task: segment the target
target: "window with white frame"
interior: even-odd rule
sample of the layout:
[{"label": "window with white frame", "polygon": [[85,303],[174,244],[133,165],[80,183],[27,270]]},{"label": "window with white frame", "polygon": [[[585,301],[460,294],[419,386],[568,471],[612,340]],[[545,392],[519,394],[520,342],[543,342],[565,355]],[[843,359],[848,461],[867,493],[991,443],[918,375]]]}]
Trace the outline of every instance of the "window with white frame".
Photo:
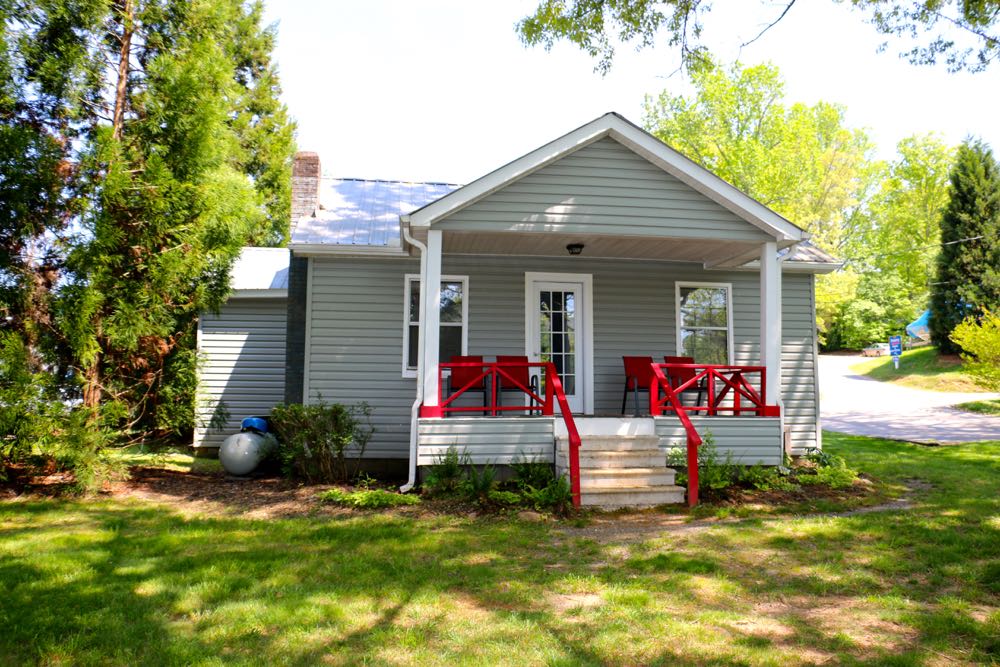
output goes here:
[{"label": "window with white frame", "polygon": [[730,364],[732,338],[731,285],[716,283],[687,283],[679,282],[676,286],[678,355],[692,357],[696,363],[711,364]]},{"label": "window with white frame", "polygon": [[[443,276],[441,281],[440,314],[439,360],[446,362],[453,356],[466,354],[467,347],[468,291],[468,276]],[[404,329],[403,354],[404,372],[409,375],[414,374],[417,368],[419,353],[418,345],[420,320],[420,279],[418,275],[406,275],[406,325]]]}]

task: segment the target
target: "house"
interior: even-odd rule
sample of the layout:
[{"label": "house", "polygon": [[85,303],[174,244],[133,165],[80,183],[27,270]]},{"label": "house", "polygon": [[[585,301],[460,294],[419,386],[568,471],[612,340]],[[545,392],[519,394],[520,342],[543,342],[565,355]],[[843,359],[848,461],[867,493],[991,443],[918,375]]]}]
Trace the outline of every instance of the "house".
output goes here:
[{"label": "house", "polygon": [[[267,289],[243,282],[220,315],[203,323],[201,340],[252,341],[259,347],[278,342],[277,334],[240,329],[219,335],[220,319],[233,322],[274,317],[273,303],[286,300],[284,401],[369,402],[376,431],[366,453],[370,466],[403,471],[413,485],[420,466],[432,464],[451,445],[468,454],[474,463],[506,464],[518,457],[537,457],[574,472],[586,504],[655,504],[682,499],[662,456],[667,449],[686,445],[685,412],[695,430],[744,463],[780,464],[784,456],[820,446],[814,277],[840,265],[808,242],[806,232],[618,115],[610,112],[466,185],[321,178],[318,155],[299,153],[293,171],[293,221],[286,283],[272,279]],[[218,373],[209,348],[207,374],[215,393],[204,392],[204,415],[211,415],[227,394],[225,374],[247,390],[255,373],[266,374],[269,392],[258,391],[257,413],[274,401],[276,353],[228,351]],[[652,357],[641,364],[648,376],[627,386],[623,357]],[[709,406],[699,411],[673,409],[674,401]],[[668,365],[664,356],[692,357],[696,370],[675,359]],[[255,274],[241,258],[235,276]],[[482,360],[453,364],[453,356],[481,356]],[[205,428],[196,445],[213,446]],[[254,276],[267,283],[269,268]],[[240,417],[253,403],[242,399]],[[497,365],[497,355],[516,358]]]}]

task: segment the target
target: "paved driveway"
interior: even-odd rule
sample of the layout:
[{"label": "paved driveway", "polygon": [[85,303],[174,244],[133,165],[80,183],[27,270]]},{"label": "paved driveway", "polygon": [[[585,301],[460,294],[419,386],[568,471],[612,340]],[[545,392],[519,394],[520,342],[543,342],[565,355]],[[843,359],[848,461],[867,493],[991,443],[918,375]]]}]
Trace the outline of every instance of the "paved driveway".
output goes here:
[{"label": "paved driveway", "polygon": [[985,440],[1000,440],[1000,417],[971,414],[947,407],[959,403],[987,398],[1000,398],[999,394],[935,392],[898,386],[890,383],[873,380],[854,374],[848,367],[863,360],[858,356],[820,355],[821,414],[823,428],[852,434],[882,437],[908,441],[949,443]]}]

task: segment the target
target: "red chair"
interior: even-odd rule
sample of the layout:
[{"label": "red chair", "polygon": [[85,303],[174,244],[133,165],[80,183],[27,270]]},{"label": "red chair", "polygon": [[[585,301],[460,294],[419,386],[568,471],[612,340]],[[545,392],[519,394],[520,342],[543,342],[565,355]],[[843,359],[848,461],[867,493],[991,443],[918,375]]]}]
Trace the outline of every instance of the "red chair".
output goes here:
[{"label": "red chair", "polygon": [[653,360],[652,356],[623,356],[625,375],[625,384],[621,412],[624,416],[626,410],[628,394],[630,390],[634,393],[635,401],[635,416],[640,416],[639,391],[645,391],[648,397],[649,387],[654,375],[652,368]]},{"label": "red chair", "polygon": [[[452,368],[448,384],[448,398],[466,385],[473,382],[483,374],[483,366],[476,367],[462,367]],[[483,376],[478,383],[469,387],[464,393],[474,392],[483,394],[483,405],[487,406],[487,396],[488,388],[487,377]],[[457,355],[450,358],[450,363],[483,363],[483,357],[479,355]],[[483,415],[488,415],[489,411],[484,408]]]},{"label": "red chair", "polygon": [[[673,369],[668,369],[668,378],[673,388],[677,388],[697,375],[697,369],[693,368],[677,368]],[[689,394],[693,393],[697,395],[694,406],[700,405],[703,396],[706,390],[705,381],[702,381],[682,391],[680,398],[685,394]],[[680,356],[664,356],[664,363],[669,364],[695,364],[693,357]]]},{"label": "red chair", "polygon": [[[514,392],[523,393],[522,387],[526,387],[538,396],[538,377],[529,373],[528,356],[506,355],[496,355],[497,363],[513,363],[526,364],[521,366],[503,368],[503,372],[510,376],[513,380],[506,378],[502,374],[498,374],[497,387],[498,394],[497,396],[498,406],[502,406],[502,396],[504,392]],[[529,397],[529,406],[528,415],[535,407],[536,401]]]}]

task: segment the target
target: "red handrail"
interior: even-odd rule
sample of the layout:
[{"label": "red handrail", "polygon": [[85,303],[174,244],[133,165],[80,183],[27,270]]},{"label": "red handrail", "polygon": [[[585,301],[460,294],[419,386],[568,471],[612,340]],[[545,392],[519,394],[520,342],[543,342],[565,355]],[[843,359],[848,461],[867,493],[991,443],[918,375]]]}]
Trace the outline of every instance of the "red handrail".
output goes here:
[{"label": "red handrail", "polygon": [[[761,366],[708,365],[698,364],[654,364],[652,366],[653,373],[649,393],[651,416],[659,416],[665,411],[673,411],[678,417],[687,434],[688,500],[689,506],[694,507],[698,502],[699,484],[697,448],[702,444],[702,439],[693,425],[687,412],[704,410],[710,417],[722,411],[732,411],[735,416],[749,411],[759,416],[780,416],[780,407],[766,405],[766,368]],[[683,406],[678,395],[685,389],[706,389],[708,405]],[[664,370],[693,370],[695,375],[674,387]],[[746,374],[760,374],[760,389],[759,393],[747,380]],[[720,405],[731,390],[733,394],[733,406]],[[721,393],[716,394],[715,387],[716,379],[724,384]],[[745,398],[750,401],[751,407],[744,407],[741,401]],[[666,397],[661,400],[658,393],[662,389]]]},{"label": "red handrail", "polygon": [[[448,362],[438,364],[438,405],[436,409],[423,412],[425,417],[440,417],[447,413],[488,411],[493,415],[506,411],[540,411],[543,416],[554,416],[554,403],[558,403],[561,415],[566,426],[570,445],[569,460],[571,493],[575,507],[580,507],[581,501],[579,462],[580,437],[560,379],[555,367],[551,362],[530,362],[510,361],[506,362]],[[444,369],[471,368],[480,370],[479,374],[445,399],[442,395]],[[545,397],[540,396],[522,383],[505,369],[524,368],[541,368],[544,372]],[[505,386],[514,386],[530,398],[528,405],[501,406],[497,402],[499,378],[503,378]],[[461,406],[453,405],[456,399],[472,388],[482,386],[488,381],[490,386],[489,404],[485,406]]]},{"label": "red handrail", "polygon": [[650,415],[657,416],[661,414],[661,403],[659,399],[659,388],[665,389],[666,401],[670,403],[686,432],[687,441],[688,503],[691,508],[698,504],[699,479],[698,472],[698,456],[697,449],[702,443],[702,439],[693,425],[669,380],[664,374],[660,364],[652,364],[653,373],[649,389]]}]

